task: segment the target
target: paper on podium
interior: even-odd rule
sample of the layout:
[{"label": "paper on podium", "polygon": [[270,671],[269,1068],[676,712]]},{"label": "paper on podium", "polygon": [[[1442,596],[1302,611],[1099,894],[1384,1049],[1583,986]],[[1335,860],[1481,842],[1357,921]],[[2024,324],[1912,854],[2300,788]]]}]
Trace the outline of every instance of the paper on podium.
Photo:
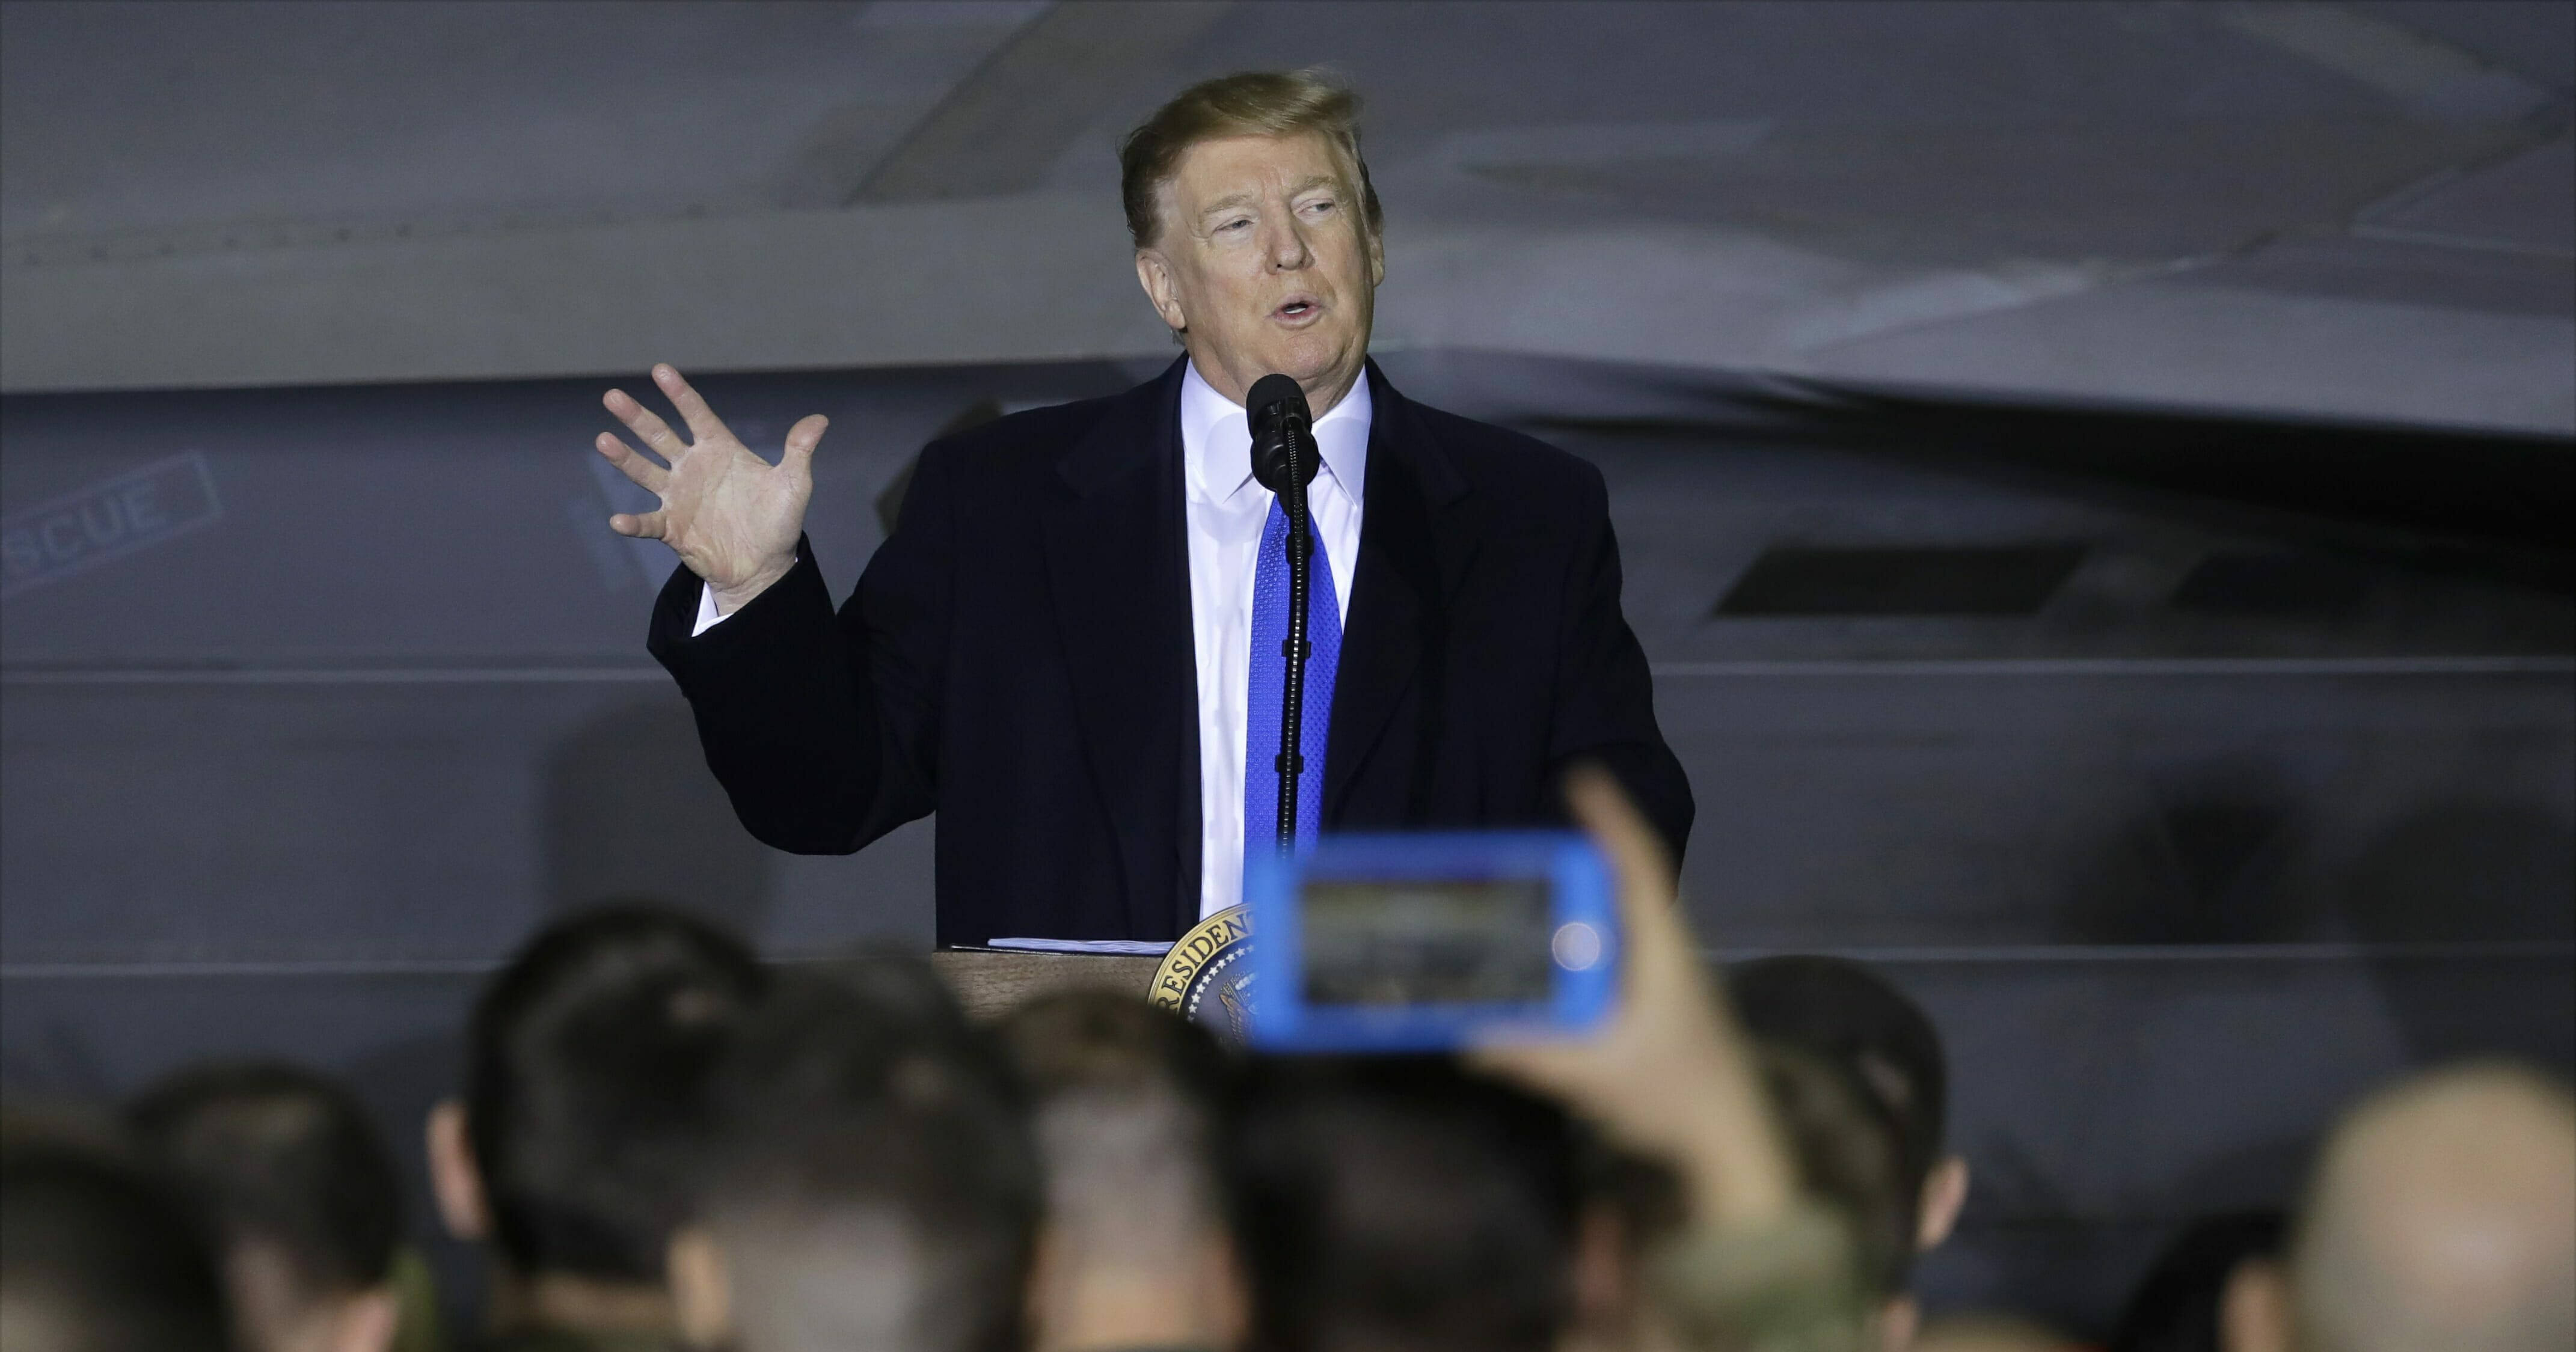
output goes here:
[{"label": "paper on podium", "polygon": [[1208,917],[1176,942],[1130,941],[996,940],[987,948],[946,950],[932,954],[932,964],[950,984],[972,1017],[993,1017],[1031,999],[1064,990],[1105,990],[1134,996],[1192,1019],[1229,1041],[1242,1042],[1250,1003],[1248,956],[1253,933],[1248,909],[1240,905]]}]

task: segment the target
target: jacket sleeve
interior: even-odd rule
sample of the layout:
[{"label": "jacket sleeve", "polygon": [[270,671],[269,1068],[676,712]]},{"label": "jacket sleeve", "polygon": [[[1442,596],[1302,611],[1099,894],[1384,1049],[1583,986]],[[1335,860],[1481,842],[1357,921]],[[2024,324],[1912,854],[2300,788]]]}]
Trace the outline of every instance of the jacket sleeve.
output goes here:
[{"label": "jacket sleeve", "polygon": [[1559,775],[1576,762],[1590,760],[1602,764],[1620,781],[1647,819],[1659,829],[1678,866],[1695,813],[1693,798],[1683,768],[1662,737],[1655,715],[1651,675],[1643,650],[1624,617],[1621,601],[1622,575],[1616,538],[1607,512],[1607,491],[1598,470],[1585,465],[1584,490],[1576,506],[1582,523],[1564,596],[1549,754],[1554,773]]},{"label": "jacket sleeve", "polygon": [[797,563],[785,577],[706,633],[692,637],[702,583],[684,567],[675,571],[656,603],[647,647],[673,676],[691,705],[707,761],[751,835],[779,849],[804,854],[847,854],[936,807],[938,737],[950,618],[954,522],[947,458],[936,445],[922,454],[897,527],[872,558],[855,592],[836,614],[807,540],[799,539]]}]

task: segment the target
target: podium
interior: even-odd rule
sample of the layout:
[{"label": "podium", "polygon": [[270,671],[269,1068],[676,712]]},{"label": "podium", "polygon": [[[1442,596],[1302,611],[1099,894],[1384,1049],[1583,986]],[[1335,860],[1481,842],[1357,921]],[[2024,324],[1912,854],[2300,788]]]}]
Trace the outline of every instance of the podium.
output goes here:
[{"label": "podium", "polygon": [[1066,990],[1103,990],[1145,1000],[1186,1017],[1239,1044],[1247,1034],[1253,922],[1247,906],[1239,904],[1203,918],[1160,957],[964,949],[934,951],[930,961],[974,1019],[990,1018],[1038,996]]},{"label": "podium", "polygon": [[1162,961],[1162,957],[974,950],[942,950],[929,955],[933,968],[946,980],[972,1018],[990,1019],[1035,997],[1066,990],[1103,990],[1138,998],[1145,996]]}]

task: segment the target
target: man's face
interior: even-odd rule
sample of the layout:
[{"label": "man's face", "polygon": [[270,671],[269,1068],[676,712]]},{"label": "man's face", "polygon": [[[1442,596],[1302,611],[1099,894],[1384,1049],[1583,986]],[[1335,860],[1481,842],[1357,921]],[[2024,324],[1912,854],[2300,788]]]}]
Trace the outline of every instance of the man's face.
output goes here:
[{"label": "man's face", "polygon": [[1372,321],[1374,288],[1384,273],[1379,243],[1367,227],[1357,184],[1322,134],[1281,138],[1250,136],[1200,142],[1189,149],[1159,196],[1160,235],[1138,255],[1139,278],[1165,322],[1178,330],[1202,374],[1220,393],[1240,403],[1250,385],[1266,374],[1283,373],[1299,381],[1318,417],[1345,393],[1362,370]]}]

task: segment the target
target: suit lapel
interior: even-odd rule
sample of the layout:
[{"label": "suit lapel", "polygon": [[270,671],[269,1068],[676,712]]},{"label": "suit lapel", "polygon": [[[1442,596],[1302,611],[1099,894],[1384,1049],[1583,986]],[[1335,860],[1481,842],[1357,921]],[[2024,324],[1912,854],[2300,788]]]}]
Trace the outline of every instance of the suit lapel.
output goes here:
[{"label": "suit lapel", "polygon": [[[1412,406],[1386,382],[1373,361],[1367,367],[1373,407],[1361,534],[1330,724],[1325,773],[1326,828],[1330,829],[1359,774],[1375,757],[1411,752],[1409,804],[1427,801],[1430,746],[1437,738],[1437,693],[1443,688],[1449,606],[1472,561],[1475,541],[1464,517],[1467,483]],[[1385,744],[1396,713],[1417,687],[1424,693],[1412,747]]]},{"label": "suit lapel", "polygon": [[1171,795],[1185,794],[1195,820],[1195,760],[1188,784],[1176,784],[1174,770],[1185,750],[1182,731],[1195,729],[1195,655],[1191,639],[1177,419],[1181,365],[1177,363],[1164,377],[1131,393],[1058,463],[1054,495],[1042,514],[1049,590],[1073,688],[1082,744],[1119,847],[1128,884],[1129,934],[1160,936],[1175,923],[1174,891],[1197,880],[1174,878],[1179,856],[1164,835],[1180,816]]}]

